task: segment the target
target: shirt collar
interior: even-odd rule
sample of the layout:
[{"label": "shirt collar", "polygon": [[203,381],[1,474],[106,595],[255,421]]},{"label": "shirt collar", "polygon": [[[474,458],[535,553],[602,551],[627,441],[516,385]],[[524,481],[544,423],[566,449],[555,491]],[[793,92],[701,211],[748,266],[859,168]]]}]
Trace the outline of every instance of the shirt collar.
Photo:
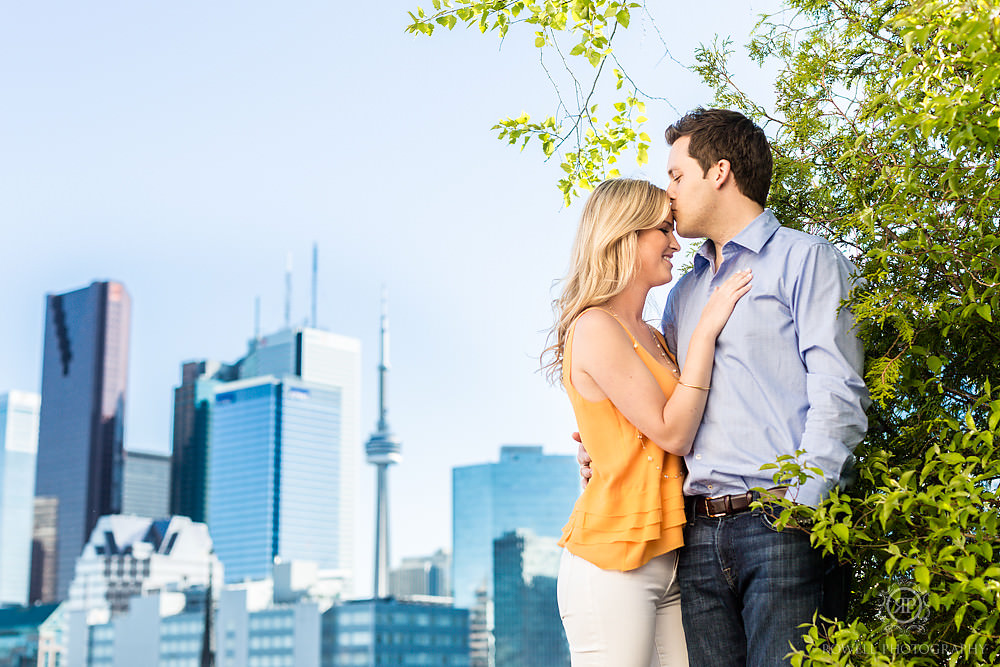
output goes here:
[{"label": "shirt collar", "polygon": [[[753,220],[738,234],[730,241],[759,255],[761,250],[779,228],[780,224],[770,209],[765,210]],[[694,261],[695,268],[710,265],[714,260],[714,245],[710,240],[706,240],[697,251]]]}]

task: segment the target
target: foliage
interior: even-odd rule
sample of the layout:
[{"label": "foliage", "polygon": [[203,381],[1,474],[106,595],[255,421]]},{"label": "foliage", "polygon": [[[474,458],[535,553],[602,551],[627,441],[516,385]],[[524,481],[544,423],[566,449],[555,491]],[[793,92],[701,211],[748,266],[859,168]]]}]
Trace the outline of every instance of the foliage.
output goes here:
[{"label": "foliage", "polygon": [[[853,257],[864,279],[854,292],[852,305],[867,346],[866,379],[875,402],[868,438],[858,451],[859,483],[850,496],[837,493],[814,512],[788,506],[783,519],[810,521],[814,543],[856,565],[856,589],[861,592],[847,623],[809,628],[812,641],[792,664],[996,664],[1000,658],[1000,581],[997,482],[1000,478],[1000,461],[994,440],[1000,424],[1000,336],[993,321],[1000,295],[1000,195],[996,147],[1000,136],[1000,7],[995,0],[872,0],[865,2],[789,0],[790,12],[763,20],[750,47],[753,57],[782,61],[776,109],[767,112],[751,103],[726,72],[727,43],[699,53],[699,70],[716,88],[719,103],[745,109],[765,122],[775,141],[776,177],[769,202],[781,221],[831,238]],[[902,618],[888,597],[898,590],[910,590],[927,613]],[[795,473],[796,460],[783,463]]]},{"label": "foliage", "polygon": [[[750,46],[751,57],[780,64],[774,109],[763,109],[741,90],[726,66],[732,45],[725,39],[699,51],[695,68],[716,91],[716,105],[744,110],[763,124],[773,140],[776,175],[768,203],[782,222],[830,238],[854,260],[861,274],[851,304],[867,349],[866,378],[873,400],[868,437],[856,452],[858,479],[850,495],[837,493],[814,509],[786,504],[779,523],[809,528],[814,544],[855,565],[855,597],[847,621],[803,627],[808,646],[791,657],[793,665],[991,665],[1000,663],[1000,501],[997,490],[1000,472],[1000,336],[994,319],[1000,312],[1000,0],[786,0],[787,10],[761,20]],[[610,2],[462,2],[458,20],[501,31],[522,11],[549,42],[548,25],[559,25],[582,38],[580,43],[607,56],[611,42],[596,44],[587,34],[591,9],[605,17],[602,26],[614,26]],[[587,162],[567,163],[574,179],[590,182],[603,177],[602,162],[618,153],[597,151]],[[776,479],[814,474],[801,454],[777,462]],[[528,132],[527,117],[513,127]],[[427,20],[449,19],[446,11]],[[631,128],[629,119],[611,121]],[[905,593],[911,605],[898,604]]]},{"label": "foliage", "polygon": [[[615,165],[624,152],[634,150],[638,164],[646,164],[650,138],[640,127],[646,122],[644,95],[634,84],[612,50],[612,42],[617,32],[628,28],[634,11],[643,10],[643,4],[626,0],[521,0],[433,0],[433,11],[427,12],[419,7],[411,14],[407,32],[431,35],[439,26],[452,30],[460,21],[468,27],[475,25],[483,33],[493,30],[503,41],[512,25],[525,24],[533,29],[534,46],[538,49],[542,65],[551,80],[556,83],[545,62],[544,54],[553,54],[571,81],[572,98],[556,87],[559,103],[555,114],[536,120],[526,113],[500,120],[493,128],[501,139],[523,148],[534,139],[547,159],[561,150],[561,166],[566,175],[557,182],[567,205],[581,190],[589,190],[602,180],[620,175]],[[596,89],[610,60],[614,79],[614,100],[607,115],[599,115],[600,105],[594,102]],[[576,72],[582,70],[591,74],[589,83]],[[575,43],[567,50],[564,41],[574,39]]]}]

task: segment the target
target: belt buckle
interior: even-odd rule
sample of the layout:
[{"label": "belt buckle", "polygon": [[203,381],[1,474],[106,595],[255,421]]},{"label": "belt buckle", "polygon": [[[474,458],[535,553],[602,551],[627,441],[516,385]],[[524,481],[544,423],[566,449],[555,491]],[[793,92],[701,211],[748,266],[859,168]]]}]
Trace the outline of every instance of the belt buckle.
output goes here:
[{"label": "belt buckle", "polygon": [[[725,516],[731,512],[731,504],[729,496],[722,496],[714,499],[710,498],[706,498],[705,502],[706,514],[709,518],[719,518]],[[709,500],[715,500],[722,501],[723,510],[714,513],[710,508]]]}]

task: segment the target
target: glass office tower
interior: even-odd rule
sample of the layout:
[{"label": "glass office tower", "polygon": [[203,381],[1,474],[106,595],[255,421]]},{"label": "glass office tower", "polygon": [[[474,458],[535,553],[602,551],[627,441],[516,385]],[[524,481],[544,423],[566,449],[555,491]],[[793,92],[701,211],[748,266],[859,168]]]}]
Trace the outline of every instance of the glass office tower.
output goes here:
[{"label": "glass office tower", "polygon": [[[224,491],[214,492],[211,488],[214,477],[225,472],[213,469],[216,405],[228,406],[227,399],[218,404],[217,396],[239,387],[251,387],[260,377],[278,381],[287,377],[293,382],[303,382],[319,390],[339,394],[336,433],[321,433],[321,442],[336,442],[336,464],[326,490],[335,494],[337,509],[325,518],[324,533],[332,533],[338,549],[337,566],[347,577],[352,566],[354,522],[354,487],[357,474],[357,452],[360,448],[360,340],[309,327],[294,327],[251,340],[245,357],[230,364],[213,361],[195,361],[182,364],[182,384],[175,389],[171,512],[208,522],[214,538],[218,528],[211,520],[210,500],[215,497],[226,503]],[[237,441],[244,436],[259,444],[266,435],[245,430],[225,436]],[[273,430],[274,425],[264,419],[257,424]],[[229,511],[219,507],[217,512]]]},{"label": "glass office tower", "polygon": [[342,442],[340,438],[341,391],[338,387],[303,381],[295,376],[265,376],[218,385],[212,407],[208,522],[217,552],[224,565],[227,582],[268,576],[274,559],[315,561],[322,568],[348,570],[351,556],[336,528],[346,519],[340,515],[343,477],[351,472],[340,467]]},{"label": "glass office tower", "polygon": [[453,468],[453,587],[456,606],[470,608],[475,604],[477,588],[484,585],[492,599],[493,573],[493,541],[509,531],[525,529],[540,535],[560,535],[581,489],[575,455],[544,455],[541,446],[502,446],[499,462]]},{"label": "glass office tower", "polygon": [[0,395],[0,607],[7,605],[27,605],[29,592],[35,476],[40,396],[33,393],[13,391]]},{"label": "glass office tower", "polygon": [[507,533],[494,542],[494,571],[495,667],[570,667],[569,650],[558,608],[557,595],[557,577],[562,549],[557,545],[558,537],[535,536],[532,532],[519,530]]},{"label": "glass office tower", "polygon": [[41,405],[37,459],[36,497],[54,499],[56,518],[56,553],[37,551],[37,557],[55,562],[32,564],[33,571],[50,574],[55,580],[32,586],[35,590],[53,591],[55,599],[64,599],[73,576],[75,561],[100,516],[119,513],[121,509],[124,417],[129,344],[130,298],[123,285],[117,282],[94,282],[88,287],[67,293],[47,295],[43,356]]}]

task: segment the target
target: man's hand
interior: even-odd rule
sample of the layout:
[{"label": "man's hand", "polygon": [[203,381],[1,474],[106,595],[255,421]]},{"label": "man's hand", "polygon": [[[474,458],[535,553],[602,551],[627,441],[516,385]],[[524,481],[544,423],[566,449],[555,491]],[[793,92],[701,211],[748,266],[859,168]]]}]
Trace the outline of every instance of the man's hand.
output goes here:
[{"label": "man's hand", "polygon": [[577,458],[580,468],[580,473],[582,480],[582,486],[585,487],[591,478],[593,473],[591,466],[592,460],[584,446],[579,432],[573,432],[572,439],[579,443]]}]

